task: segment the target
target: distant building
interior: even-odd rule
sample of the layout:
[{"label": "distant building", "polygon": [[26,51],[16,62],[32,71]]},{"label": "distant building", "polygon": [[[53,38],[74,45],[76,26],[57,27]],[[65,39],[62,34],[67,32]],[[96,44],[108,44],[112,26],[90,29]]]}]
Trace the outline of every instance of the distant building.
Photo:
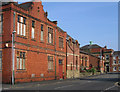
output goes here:
[{"label": "distant building", "polygon": [[120,51],[114,51],[113,55],[113,59],[111,63],[110,61],[110,72],[120,72]]},{"label": "distant building", "polygon": [[80,73],[83,69],[89,69],[90,64],[88,63],[90,63],[89,60],[89,54],[85,52],[80,50],[80,71],[81,69]]},{"label": "distant building", "polygon": [[113,50],[111,49],[107,49],[107,46],[103,47],[100,46],[96,44],[89,44],[91,45],[86,45],[80,48],[80,50],[82,50],[86,52],[96,56],[102,59],[102,61],[104,64],[104,72],[109,72],[110,70],[110,62],[112,62],[112,56]]}]

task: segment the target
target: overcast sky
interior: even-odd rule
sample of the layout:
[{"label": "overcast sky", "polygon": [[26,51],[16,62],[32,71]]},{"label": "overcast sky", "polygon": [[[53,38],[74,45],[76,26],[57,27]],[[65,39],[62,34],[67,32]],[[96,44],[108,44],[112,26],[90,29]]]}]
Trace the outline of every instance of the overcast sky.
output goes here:
[{"label": "overcast sky", "polygon": [[[51,20],[57,20],[58,22],[58,26],[62,28],[65,31],[71,36],[79,41],[80,45],[83,46],[89,44],[89,41],[93,41],[93,44],[97,44],[101,46],[103,46],[107,45],[107,47],[111,49],[118,50],[118,3],[116,2],[70,2],[72,3],[68,2],[43,2],[43,7],[45,11],[48,11],[48,18]],[[26,0],[24,1],[28,1],[30,0]],[[108,0],[108,1],[112,1],[112,0]],[[116,0],[114,0],[114,1],[118,1]],[[98,0],[101,1],[103,0]]]}]

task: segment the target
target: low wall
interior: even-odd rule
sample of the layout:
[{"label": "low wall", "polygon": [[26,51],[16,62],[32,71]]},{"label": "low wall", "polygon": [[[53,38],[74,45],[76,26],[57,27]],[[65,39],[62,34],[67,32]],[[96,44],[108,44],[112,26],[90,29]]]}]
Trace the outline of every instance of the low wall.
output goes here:
[{"label": "low wall", "polygon": [[[84,73],[80,73],[80,78],[87,77],[88,76],[92,76],[93,75],[92,72],[82,72]],[[102,73],[99,72],[95,72],[94,75],[98,75]]]},{"label": "low wall", "polygon": [[[67,78],[79,78],[80,76],[79,71],[77,70],[72,71],[74,70],[67,70]],[[73,77],[73,75],[74,75],[74,76]]]}]

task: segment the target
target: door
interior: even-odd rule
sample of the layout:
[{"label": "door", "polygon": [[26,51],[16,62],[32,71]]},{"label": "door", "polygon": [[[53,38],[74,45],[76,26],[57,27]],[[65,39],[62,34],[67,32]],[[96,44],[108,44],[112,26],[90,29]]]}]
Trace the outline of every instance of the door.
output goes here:
[{"label": "door", "polygon": [[60,79],[63,79],[63,67],[62,60],[59,60],[59,73]]}]

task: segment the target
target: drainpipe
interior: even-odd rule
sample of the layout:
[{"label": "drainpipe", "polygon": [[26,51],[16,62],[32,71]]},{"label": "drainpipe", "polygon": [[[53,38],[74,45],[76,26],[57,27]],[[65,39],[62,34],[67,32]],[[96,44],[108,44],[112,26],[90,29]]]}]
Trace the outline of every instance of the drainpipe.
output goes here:
[{"label": "drainpipe", "polygon": [[67,75],[67,38],[66,40],[66,77]]},{"label": "drainpipe", "polygon": [[55,32],[55,81],[57,79],[56,74],[56,29]]},{"label": "drainpipe", "polygon": [[73,79],[74,77],[74,41],[73,43]]},{"label": "drainpipe", "polygon": [[14,68],[15,64],[14,66],[15,58],[15,47],[14,49],[15,45],[14,43],[15,39],[15,32],[16,34],[15,27],[15,13],[14,11],[13,22],[13,26],[12,39],[12,85],[16,84],[15,83],[15,79]]}]

